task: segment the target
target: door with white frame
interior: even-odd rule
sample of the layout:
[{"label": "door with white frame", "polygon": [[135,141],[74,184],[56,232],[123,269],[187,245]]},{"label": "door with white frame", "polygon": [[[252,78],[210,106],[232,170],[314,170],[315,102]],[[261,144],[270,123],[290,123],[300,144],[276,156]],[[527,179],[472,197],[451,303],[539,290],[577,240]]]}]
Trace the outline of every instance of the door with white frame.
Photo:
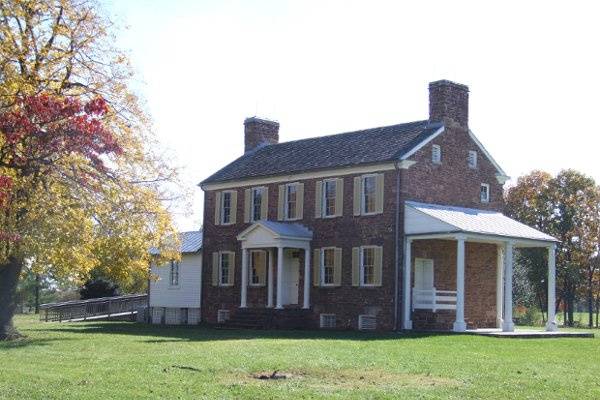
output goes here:
[{"label": "door with white frame", "polygon": [[432,259],[419,258],[415,258],[414,268],[413,304],[413,308],[433,308],[435,299],[434,276],[434,263]]},{"label": "door with white frame", "polygon": [[300,265],[299,258],[296,256],[297,250],[286,250],[284,256],[283,280],[282,284],[283,294],[283,305],[297,305],[299,296],[299,273]]}]

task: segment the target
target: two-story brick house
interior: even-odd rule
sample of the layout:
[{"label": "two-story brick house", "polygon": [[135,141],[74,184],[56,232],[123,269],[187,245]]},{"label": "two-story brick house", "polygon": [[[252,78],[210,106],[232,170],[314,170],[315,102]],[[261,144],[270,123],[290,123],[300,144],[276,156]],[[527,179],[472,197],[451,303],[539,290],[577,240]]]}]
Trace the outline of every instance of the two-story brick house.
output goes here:
[{"label": "two-story brick house", "polygon": [[[430,83],[430,117],[426,120],[302,140],[279,143],[279,123],[251,117],[244,122],[245,154],[200,183],[205,192],[202,291],[202,319],[210,323],[224,322],[271,327],[299,326],[350,329],[442,329],[462,331],[468,328],[497,327],[512,331],[512,253],[517,247],[548,247],[550,302],[554,295],[554,238],[503,216],[503,183],[509,178],[468,128],[468,87],[448,81]],[[548,329],[556,329],[552,315]]]}]

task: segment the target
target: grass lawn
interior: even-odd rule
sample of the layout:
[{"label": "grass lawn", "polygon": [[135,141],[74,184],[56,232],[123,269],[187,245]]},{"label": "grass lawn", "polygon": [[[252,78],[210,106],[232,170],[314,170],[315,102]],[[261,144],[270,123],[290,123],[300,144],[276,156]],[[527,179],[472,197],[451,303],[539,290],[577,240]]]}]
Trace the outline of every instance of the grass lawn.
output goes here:
[{"label": "grass lawn", "polygon": [[[346,332],[291,332],[223,331],[194,327],[158,327],[125,322],[42,323],[29,316],[18,316],[15,323],[28,338],[17,342],[0,344],[0,399],[98,399],[163,398],[167,399],[230,398],[268,399],[317,398],[466,398],[531,399],[600,398],[600,339],[505,339],[447,334],[426,335],[370,334]],[[253,375],[275,371],[291,374],[286,380],[258,380]]]}]

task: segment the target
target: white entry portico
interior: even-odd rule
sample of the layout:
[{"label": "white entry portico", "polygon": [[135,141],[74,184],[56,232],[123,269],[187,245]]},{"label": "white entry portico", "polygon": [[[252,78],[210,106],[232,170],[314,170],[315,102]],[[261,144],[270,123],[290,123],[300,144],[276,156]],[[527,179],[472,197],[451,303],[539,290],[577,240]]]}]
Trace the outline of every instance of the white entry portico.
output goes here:
[{"label": "white entry portico", "polygon": [[[302,308],[306,309],[310,308],[310,252],[310,245],[313,235],[309,229],[298,223],[285,223],[269,221],[257,221],[238,235],[237,239],[241,242],[242,250],[242,272],[240,308],[246,308],[249,273],[248,267],[249,253],[250,249],[264,249],[268,251],[267,285],[267,298],[266,307],[273,308],[273,290],[276,286],[275,308],[281,309],[286,305],[293,305],[298,303],[298,298],[300,275],[300,267],[299,258],[294,255],[299,251],[304,251],[303,295]],[[275,259],[277,263],[275,274],[274,267]],[[273,278],[277,279],[276,285]]]},{"label": "white entry portico", "polygon": [[[413,329],[412,314],[415,309],[442,310],[456,310],[452,329],[457,332],[463,332],[468,329],[465,320],[465,244],[469,242],[493,244],[497,246],[497,263],[494,271],[490,271],[490,275],[496,277],[496,325],[505,332],[513,332],[513,259],[514,251],[519,248],[536,247],[546,248],[548,252],[548,316],[547,331],[557,331],[555,315],[555,247],[557,239],[494,211],[428,204],[406,201],[405,206],[405,233],[403,279],[403,308],[402,329]],[[441,291],[436,289],[432,279],[433,269],[417,259],[413,268],[412,243],[418,240],[451,240],[456,242],[456,259],[455,263],[456,291]],[[415,288],[411,277],[413,273],[426,274],[415,279]]]}]

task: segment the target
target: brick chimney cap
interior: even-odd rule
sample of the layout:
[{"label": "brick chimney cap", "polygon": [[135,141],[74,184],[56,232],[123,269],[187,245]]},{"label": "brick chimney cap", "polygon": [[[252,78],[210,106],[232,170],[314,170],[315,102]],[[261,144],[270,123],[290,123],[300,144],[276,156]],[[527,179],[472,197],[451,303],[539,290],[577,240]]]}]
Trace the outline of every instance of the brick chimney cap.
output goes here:
[{"label": "brick chimney cap", "polygon": [[258,118],[260,117],[252,116],[254,117],[249,117],[244,120],[244,125],[251,123],[258,123],[266,125],[271,125],[275,127],[279,127],[279,122],[276,121],[263,118]]},{"label": "brick chimney cap", "polygon": [[463,84],[458,83],[448,80],[442,79],[444,80],[439,80],[428,83],[430,88],[438,86],[451,86],[464,90],[468,92],[469,90],[468,86]]}]

